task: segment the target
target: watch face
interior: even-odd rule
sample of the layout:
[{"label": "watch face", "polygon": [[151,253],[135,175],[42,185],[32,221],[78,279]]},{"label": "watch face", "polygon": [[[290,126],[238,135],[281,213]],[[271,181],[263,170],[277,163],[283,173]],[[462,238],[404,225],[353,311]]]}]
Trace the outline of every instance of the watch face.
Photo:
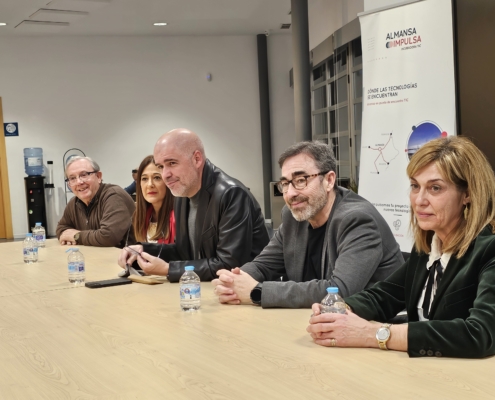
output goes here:
[{"label": "watch face", "polygon": [[388,339],[390,335],[390,332],[388,328],[385,328],[383,327],[377,330],[376,336],[378,340],[383,341]]}]

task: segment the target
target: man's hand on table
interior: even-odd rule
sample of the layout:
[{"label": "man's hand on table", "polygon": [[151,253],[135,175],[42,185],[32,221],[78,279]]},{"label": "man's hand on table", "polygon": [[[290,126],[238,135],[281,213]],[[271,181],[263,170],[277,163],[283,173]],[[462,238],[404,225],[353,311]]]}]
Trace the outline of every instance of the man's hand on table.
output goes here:
[{"label": "man's hand on table", "polygon": [[68,229],[64,231],[63,231],[59,239],[60,244],[63,245],[75,245],[77,244],[74,238],[74,234],[75,235],[81,231],[74,229]]},{"label": "man's hand on table", "polygon": [[224,269],[217,271],[218,278],[213,280],[212,283],[214,286],[214,293],[218,296],[220,303],[236,305],[243,304],[253,304],[250,297],[251,291],[258,283],[257,281],[248,274],[242,271],[238,268],[235,268],[230,271]]}]

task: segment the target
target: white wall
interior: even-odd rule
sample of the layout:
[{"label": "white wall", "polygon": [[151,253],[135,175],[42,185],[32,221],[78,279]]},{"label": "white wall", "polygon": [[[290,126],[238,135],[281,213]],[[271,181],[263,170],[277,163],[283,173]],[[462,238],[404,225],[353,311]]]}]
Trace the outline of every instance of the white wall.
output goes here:
[{"label": "white wall", "polygon": [[364,0],[364,11],[369,11],[373,10],[377,8],[388,6],[399,3],[403,2],[405,0]]},{"label": "white wall", "polygon": [[[204,141],[207,155],[214,163],[249,186],[262,207],[262,175],[256,37],[252,36],[226,37],[66,37],[10,38],[0,40],[0,94],[3,104],[5,122],[19,122],[20,137],[6,137],[14,235],[21,238],[28,229],[24,185],[23,147],[43,147],[44,161],[53,160],[55,193],[48,196],[54,207],[48,221],[51,235],[64,207],[62,156],[71,147],[79,148],[100,163],[104,181],[126,186],[131,182],[131,171],[147,155],[152,153],[154,143],[162,133],[177,127],[187,127],[197,132]],[[214,79],[207,83],[205,76],[208,71]]]},{"label": "white wall", "polygon": [[294,105],[294,90],[290,86],[290,70],[293,64],[292,57],[292,35],[270,35],[268,39],[269,86],[272,147],[272,180],[277,181],[280,177],[281,173],[278,164],[278,159],[282,152],[296,141],[295,130]]},{"label": "white wall", "polygon": [[308,0],[309,33],[310,49],[313,49],[340,28],[357,17],[357,14],[364,10],[364,4],[365,0]]}]

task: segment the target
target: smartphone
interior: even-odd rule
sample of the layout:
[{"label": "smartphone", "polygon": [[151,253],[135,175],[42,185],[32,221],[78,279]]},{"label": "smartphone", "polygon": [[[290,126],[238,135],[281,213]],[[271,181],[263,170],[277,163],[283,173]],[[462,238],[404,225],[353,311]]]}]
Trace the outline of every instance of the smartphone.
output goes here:
[{"label": "smartphone", "polygon": [[105,280],[99,281],[87,282],[86,281],[85,286],[89,288],[101,288],[106,287],[124,285],[133,283],[132,282],[132,281],[126,278],[117,278],[115,279]]}]

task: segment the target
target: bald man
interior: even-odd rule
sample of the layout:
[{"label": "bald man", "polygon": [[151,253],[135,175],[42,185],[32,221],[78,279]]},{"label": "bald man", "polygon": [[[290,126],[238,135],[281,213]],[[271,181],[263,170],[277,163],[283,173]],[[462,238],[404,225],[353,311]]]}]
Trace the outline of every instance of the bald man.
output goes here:
[{"label": "bald man", "polygon": [[176,243],[168,245],[152,244],[148,243],[131,247],[142,255],[138,256],[124,249],[119,258],[119,265],[124,269],[126,264],[136,261],[145,273],[166,276],[170,282],[178,282],[186,266],[193,266],[202,281],[208,281],[216,278],[216,271],[223,269],[231,269],[253,260],[268,243],[269,239],[264,220],[259,204],[249,190],[242,183],[226,174],[210,162],[206,157],[203,144],[195,133],[186,129],[175,129],[159,137],[154,149],[155,164],[162,170],[162,177],[169,189],[176,198],[174,208],[176,219]]}]

